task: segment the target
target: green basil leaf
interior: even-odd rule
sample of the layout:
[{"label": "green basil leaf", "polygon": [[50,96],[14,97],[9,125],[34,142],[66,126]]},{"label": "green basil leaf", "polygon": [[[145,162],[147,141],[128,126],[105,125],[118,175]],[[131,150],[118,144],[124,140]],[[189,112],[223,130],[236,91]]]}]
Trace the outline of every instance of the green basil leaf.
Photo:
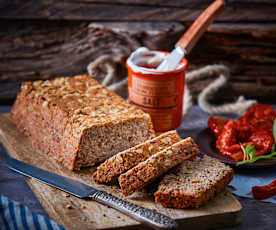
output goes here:
[{"label": "green basil leaf", "polygon": [[247,146],[245,148],[246,155],[248,155],[250,153],[252,146],[251,148],[251,143],[247,144]]},{"label": "green basil leaf", "polygon": [[251,158],[255,156],[256,151],[255,146],[251,143],[250,143],[246,146],[246,150],[245,148],[247,155],[250,155]]},{"label": "green basil leaf", "polygon": [[253,151],[249,153],[250,157],[250,159],[252,159],[256,156],[255,155],[254,151]]},{"label": "green basil leaf", "polygon": [[252,144],[250,143],[248,144],[247,145],[245,149],[247,154],[251,151],[252,147]]},{"label": "green basil leaf", "polygon": [[[237,166],[245,164],[249,164],[261,159],[274,159],[272,160],[276,159],[276,152],[272,152],[271,154],[267,155],[254,156],[254,157],[250,159],[246,159],[242,161],[237,162],[236,164]],[[254,147],[255,151],[257,150]]]},{"label": "green basil leaf", "polygon": [[256,149],[254,145],[252,149],[253,150],[251,150],[253,155],[255,156],[256,152]]}]

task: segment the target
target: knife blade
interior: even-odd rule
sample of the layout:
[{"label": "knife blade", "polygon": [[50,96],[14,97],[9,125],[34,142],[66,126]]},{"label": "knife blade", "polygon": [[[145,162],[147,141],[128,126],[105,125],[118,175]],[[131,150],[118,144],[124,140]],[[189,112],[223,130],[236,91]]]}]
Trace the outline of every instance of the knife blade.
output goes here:
[{"label": "knife blade", "polygon": [[76,180],[70,179],[48,171],[41,169],[18,160],[9,156],[5,153],[4,155],[3,164],[12,170],[31,178],[34,178],[48,185],[52,186],[75,196],[82,199],[91,199],[96,201],[100,203],[111,207],[129,216],[134,219],[151,227],[155,229],[178,229],[178,225],[174,220],[167,216],[154,210],[142,207],[127,201],[114,196],[104,191],[98,190],[90,186],[80,182]]},{"label": "knife blade", "polygon": [[166,55],[166,57],[165,58],[157,68],[158,71],[167,71],[176,69],[176,68],[179,64],[181,60],[185,55],[187,53],[185,49],[179,46],[176,46],[175,48],[170,54]]}]

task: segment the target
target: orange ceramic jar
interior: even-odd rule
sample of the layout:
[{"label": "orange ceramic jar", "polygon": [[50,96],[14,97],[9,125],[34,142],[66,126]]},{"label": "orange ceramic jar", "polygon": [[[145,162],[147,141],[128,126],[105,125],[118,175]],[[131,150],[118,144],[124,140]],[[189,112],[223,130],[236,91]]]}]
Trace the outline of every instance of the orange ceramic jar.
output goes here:
[{"label": "orange ceramic jar", "polygon": [[175,129],[181,124],[182,118],[182,111],[185,77],[185,72],[188,66],[188,62],[186,59],[182,59],[180,67],[175,70],[163,72],[152,69],[145,68],[137,66],[134,68],[127,60],[128,76],[128,96],[129,102],[137,106],[137,107],[150,114],[152,119],[155,131],[162,132]]}]

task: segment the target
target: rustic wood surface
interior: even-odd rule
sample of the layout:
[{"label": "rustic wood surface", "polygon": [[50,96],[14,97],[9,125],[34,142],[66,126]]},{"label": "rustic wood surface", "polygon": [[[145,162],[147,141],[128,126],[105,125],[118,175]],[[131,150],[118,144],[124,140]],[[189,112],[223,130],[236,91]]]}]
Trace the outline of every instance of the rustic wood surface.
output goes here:
[{"label": "rustic wood surface", "polygon": [[[276,28],[275,24],[230,24],[225,23],[212,25],[208,31],[192,51],[188,58],[190,61],[190,69],[195,69],[205,65],[218,63],[227,65],[231,71],[231,77],[229,83],[226,87],[218,91],[214,96],[216,100],[222,102],[238,96],[243,95],[249,98],[257,99],[261,102],[275,104],[276,102],[275,94],[276,88],[276,54],[275,56],[276,45],[275,41],[276,37]],[[208,79],[206,82],[202,81],[193,86],[193,94],[199,92],[207,85]]]},{"label": "rustic wood surface", "polygon": [[[59,20],[63,19],[70,20],[106,20],[131,21],[135,20],[142,21],[150,20],[163,21],[192,21],[214,0],[187,0],[173,1],[153,0],[155,1],[139,0],[132,1],[126,0],[117,0],[113,1],[107,0],[69,0],[65,1],[59,0],[55,1],[45,0],[20,1],[12,0],[8,1],[2,0],[0,3],[0,18],[9,19],[44,19]],[[267,0],[228,0],[226,10],[218,20],[221,21],[235,21],[252,22],[261,21],[265,22],[270,21],[276,21],[276,16],[275,12],[276,6],[276,2]]]},{"label": "rustic wood surface", "polygon": [[[0,0],[0,63],[0,104],[11,104],[19,90],[20,83],[25,80],[45,79],[58,76],[67,76],[85,72],[87,64],[100,55],[109,52],[110,48],[117,49],[125,49],[125,55],[129,51],[135,49],[125,39],[131,38],[137,44],[160,50],[172,50],[174,44],[186,29],[213,0],[182,0],[178,1],[160,0],[137,0],[133,1],[125,0],[81,0],[55,1],[43,0],[33,1]],[[229,84],[214,95],[213,102],[233,101],[233,99],[240,95],[258,100],[264,103],[275,103],[276,79],[275,81],[276,69],[275,41],[276,35],[276,2],[267,0],[228,0],[225,11],[217,18],[216,22],[200,40],[188,57],[190,64],[190,70],[209,64],[223,63],[230,67],[232,74]],[[207,79],[192,85],[192,93],[195,97],[212,79]],[[118,77],[126,77],[126,69],[123,62],[118,67]],[[108,29],[101,27],[105,25]]]},{"label": "rustic wood surface", "polygon": [[[0,21],[0,103],[11,103],[18,92],[20,83],[25,80],[47,79],[51,77],[68,76],[86,72],[86,67],[90,61],[105,53],[116,56],[116,49],[124,49],[125,53],[131,52],[134,48],[132,44],[126,42],[126,37],[130,38],[136,44],[159,50],[170,50],[189,25],[176,22],[144,22],[104,22],[98,23],[63,21],[30,21]],[[221,102],[227,100],[231,101],[235,97],[243,95],[249,98],[254,98],[266,103],[275,103],[276,79],[276,64],[275,47],[276,29],[275,24],[250,24],[216,23],[210,27],[188,56],[191,70],[210,64],[222,63],[230,67],[232,76],[228,85],[214,96],[215,100]],[[196,95],[213,79],[206,79],[192,85],[192,95]],[[118,76],[121,78],[126,76],[125,62],[118,66]]]},{"label": "rustic wood surface", "polygon": [[[173,46],[175,38],[180,36],[184,31],[184,26],[178,23],[168,23],[164,22],[156,23],[143,23],[142,25],[138,23],[96,23],[91,24],[87,22],[34,22],[24,21],[16,23],[12,21],[1,22],[0,29],[0,103],[11,102],[19,91],[20,83],[27,80],[47,79],[51,77],[64,76],[70,76],[86,72],[87,65],[99,55],[108,54],[112,56],[118,56],[118,50],[124,54],[125,60],[132,51],[141,45],[151,47],[156,50],[162,46],[167,49]],[[118,74],[119,79],[127,75],[124,59],[121,64],[117,66]]]},{"label": "rustic wood surface", "polygon": [[[84,229],[106,229],[110,228],[115,229],[139,229],[146,228],[135,221],[111,208],[104,206],[93,201],[83,200],[76,198],[54,188],[50,187],[35,180],[26,178],[29,185],[51,218],[69,229],[79,229],[79,225]],[[241,212],[241,204],[228,192],[223,193],[210,202],[206,205],[198,209],[186,209],[182,210],[170,209],[166,209],[153,202],[152,198],[148,193],[140,192],[135,196],[128,198],[128,200],[142,206],[157,210],[177,220],[180,225],[188,229],[207,229],[228,226],[236,224],[240,222]],[[91,178],[91,174],[94,168],[88,168],[77,172],[73,172],[65,169],[53,160],[47,158],[45,154],[33,149],[28,139],[21,133],[17,129],[7,113],[0,116],[0,140],[11,156],[15,157],[23,161],[42,168],[59,174],[65,176],[76,179],[99,189],[104,190],[122,198],[122,194],[117,186],[107,186],[94,184]]]}]

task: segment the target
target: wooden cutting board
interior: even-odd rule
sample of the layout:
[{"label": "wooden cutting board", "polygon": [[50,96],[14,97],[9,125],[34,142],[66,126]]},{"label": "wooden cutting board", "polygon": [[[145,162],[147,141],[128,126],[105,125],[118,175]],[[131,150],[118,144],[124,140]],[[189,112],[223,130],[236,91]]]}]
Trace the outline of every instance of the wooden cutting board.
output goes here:
[{"label": "wooden cutting board", "polygon": [[[25,178],[27,182],[51,218],[58,223],[69,229],[80,229],[84,230],[89,229],[146,229],[146,227],[132,219],[111,208],[89,200],[81,200],[66,193],[46,185],[34,179]],[[154,203],[153,196],[144,192],[140,192],[129,198],[127,200],[147,208],[154,209],[169,216],[177,221],[182,228],[189,229],[208,229],[234,225],[239,223],[241,219],[241,205],[230,192],[226,191],[218,196],[203,207],[196,209],[173,209],[163,208],[160,204]],[[93,172],[95,167],[84,169],[78,172],[73,172],[66,169],[54,160],[47,157],[47,155],[33,148],[29,140],[18,130],[8,114],[0,115],[0,140],[11,156],[28,163],[55,173],[78,180],[99,189],[104,190],[118,197],[125,199],[122,195],[118,186],[108,186],[95,184],[91,178]]]}]

